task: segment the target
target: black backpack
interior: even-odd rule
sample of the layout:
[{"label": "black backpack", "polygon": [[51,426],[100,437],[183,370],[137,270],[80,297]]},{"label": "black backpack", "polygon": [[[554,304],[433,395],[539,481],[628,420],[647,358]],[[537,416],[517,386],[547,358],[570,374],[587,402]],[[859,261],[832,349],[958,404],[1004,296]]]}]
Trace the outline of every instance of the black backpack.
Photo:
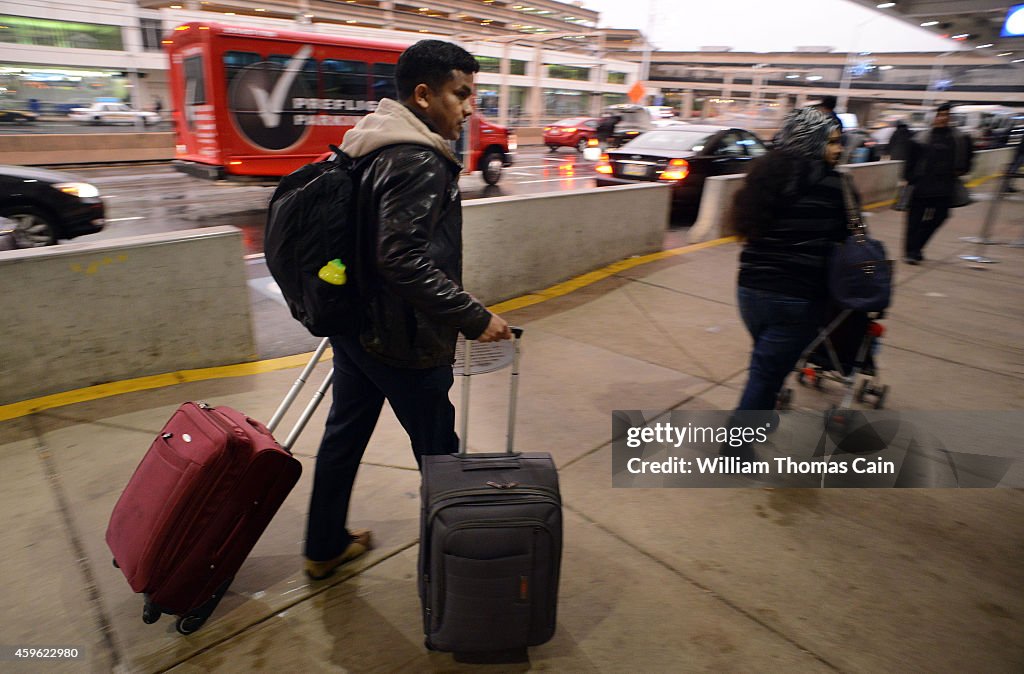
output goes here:
[{"label": "black backpack", "polygon": [[[357,325],[359,291],[356,278],[358,265],[357,232],[354,191],[358,181],[358,173],[373,155],[355,160],[332,145],[333,156],[326,160],[305,165],[283,178],[271,198],[264,236],[264,250],[267,267],[278,285],[293,316],[315,336],[350,334]],[[323,269],[330,281],[320,278]],[[338,260],[344,267],[344,273],[336,264]]]}]

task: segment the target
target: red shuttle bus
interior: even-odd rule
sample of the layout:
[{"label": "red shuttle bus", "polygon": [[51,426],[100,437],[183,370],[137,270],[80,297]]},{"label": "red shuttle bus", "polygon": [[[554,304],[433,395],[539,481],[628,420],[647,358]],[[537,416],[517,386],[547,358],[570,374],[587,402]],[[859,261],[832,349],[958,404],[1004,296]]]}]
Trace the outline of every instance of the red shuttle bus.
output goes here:
[{"label": "red shuttle bus", "polygon": [[[363,116],[375,110],[380,98],[396,98],[394,78],[395,65],[404,45],[333,36],[208,23],[186,23],[175,28],[164,42],[170,59],[170,84],[177,140],[174,166],[184,172],[208,178],[278,177],[318,158]],[[466,171],[481,171],[488,184],[496,184],[503,166],[511,165],[516,147],[514,134],[473,114],[466,128],[469,143],[461,143]]]}]

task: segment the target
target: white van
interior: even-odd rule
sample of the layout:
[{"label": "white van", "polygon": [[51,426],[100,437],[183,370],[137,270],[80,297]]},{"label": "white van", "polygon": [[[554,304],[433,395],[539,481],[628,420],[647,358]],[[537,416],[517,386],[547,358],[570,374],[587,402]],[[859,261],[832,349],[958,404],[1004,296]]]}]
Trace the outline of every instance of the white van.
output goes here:
[{"label": "white van", "polygon": [[1015,126],[1019,126],[1024,115],[1024,110],[995,105],[960,105],[951,107],[950,124],[970,135],[976,149],[990,149],[1005,146]]}]

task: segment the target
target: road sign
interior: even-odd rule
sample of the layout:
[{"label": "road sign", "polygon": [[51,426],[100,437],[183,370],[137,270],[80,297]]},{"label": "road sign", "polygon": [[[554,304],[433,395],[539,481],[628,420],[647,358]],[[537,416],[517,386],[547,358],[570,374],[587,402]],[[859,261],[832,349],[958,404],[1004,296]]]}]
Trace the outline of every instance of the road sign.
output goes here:
[{"label": "road sign", "polygon": [[633,103],[638,104],[643,100],[646,94],[645,87],[637,80],[627,93],[629,98]]}]

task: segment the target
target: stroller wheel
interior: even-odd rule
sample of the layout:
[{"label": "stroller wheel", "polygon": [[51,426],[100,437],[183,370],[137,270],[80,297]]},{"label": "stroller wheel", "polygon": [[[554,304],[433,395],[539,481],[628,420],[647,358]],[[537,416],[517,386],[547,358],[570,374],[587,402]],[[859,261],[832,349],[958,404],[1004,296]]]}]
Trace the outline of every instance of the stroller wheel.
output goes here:
[{"label": "stroller wheel", "polygon": [[858,385],[855,391],[854,398],[858,403],[864,403],[865,395],[867,387],[867,381],[861,381]]},{"label": "stroller wheel", "polygon": [[874,409],[883,409],[885,399],[887,395],[889,387],[888,385],[884,385],[876,395],[877,395],[874,405]]},{"label": "stroller wheel", "polygon": [[779,394],[777,400],[777,409],[783,410],[788,409],[793,397],[793,389],[788,387],[782,389]]}]

